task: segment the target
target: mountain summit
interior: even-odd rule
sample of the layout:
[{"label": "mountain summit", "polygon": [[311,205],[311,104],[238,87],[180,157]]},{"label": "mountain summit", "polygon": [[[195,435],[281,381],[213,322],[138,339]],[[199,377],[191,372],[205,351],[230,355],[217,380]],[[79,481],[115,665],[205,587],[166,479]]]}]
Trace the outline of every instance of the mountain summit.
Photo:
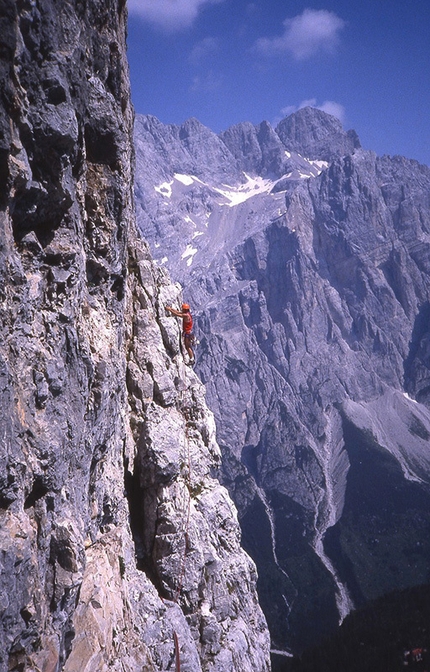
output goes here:
[{"label": "mountain summit", "polygon": [[285,118],[278,124],[275,130],[282,142],[288,150],[297,152],[309,158],[330,161],[337,157],[352,153],[361,147],[359,139],[355,131],[351,130],[345,132],[340,121],[335,117],[320,110],[310,107],[305,107]]},{"label": "mountain summit", "polygon": [[268,124],[238,124],[218,136],[198,126],[184,142],[181,127],[157,125],[159,139],[149,133],[146,118],[138,116],[135,125],[137,164],[135,193],[139,223],[159,264],[168,268],[197,314],[198,333],[197,372],[206,386],[208,402],[215,415],[222,456],[222,477],[238,507],[244,544],[258,565],[260,599],[269,623],[274,650],[299,652],[336,628],[349,611],[389,591],[426,582],[430,565],[430,408],[429,314],[430,298],[430,169],[404,157],[381,157],[362,149],[355,131],[345,132],[336,118],[308,107],[282,120],[275,130]]}]

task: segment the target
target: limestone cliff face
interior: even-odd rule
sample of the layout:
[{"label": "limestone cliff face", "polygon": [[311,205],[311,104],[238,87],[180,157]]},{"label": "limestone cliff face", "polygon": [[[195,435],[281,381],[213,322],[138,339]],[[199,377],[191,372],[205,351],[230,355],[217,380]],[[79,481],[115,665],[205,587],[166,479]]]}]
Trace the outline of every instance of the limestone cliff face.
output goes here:
[{"label": "limestone cliff face", "polygon": [[181,670],[268,670],[268,633],[256,598],[254,565],[242,550],[236,513],[226,491],[214,477],[219,458],[213,419],[204,402],[204,389],[194,373],[184,364],[176,319],[166,317],[163,307],[182,298],[166,273],[154,266],[145,243],[136,235],[131,192],[132,124],[125,50],[125,9],[123,1],[6,0],[2,3],[0,91],[0,303],[1,307],[0,386],[0,670],[101,672],[105,670],[168,670],[180,659]]}]

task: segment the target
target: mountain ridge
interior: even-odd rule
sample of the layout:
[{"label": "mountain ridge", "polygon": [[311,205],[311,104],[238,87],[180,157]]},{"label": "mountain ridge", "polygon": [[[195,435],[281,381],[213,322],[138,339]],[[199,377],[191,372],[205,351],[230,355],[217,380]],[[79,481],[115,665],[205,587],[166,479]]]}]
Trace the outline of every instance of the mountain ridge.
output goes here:
[{"label": "mountain ridge", "polygon": [[[285,135],[282,141],[268,123],[255,128],[247,122],[221,134],[229,144],[238,181],[226,184],[223,170],[217,172],[212,153],[208,158],[215,180],[185,172],[180,165],[166,175],[166,192],[151,180],[151,163],[158,164],[157,152],[149,156],[140,137],[138,117],[135,134],[137,156],[136,191],[138,221],[159,263],[169,268],[195,310],[200,343],[197,355],[197,372],[206,386],[209,404],[214,413],[223,457],[222,477],[238,507],[245,547],[258,563],[260,599],[269,622],[274,648],[299,652],[335,628],[356,602],[378,598],[378,591],[397,587],[397,581],[423,583],[430,559],[427,547],[419,550],[414,573],[408,570],[408,547],[415,546],[414,511],[422,522],[421,535],[429,531],[429,516],[411,507],[392,534],[392,547],[398,549],[381,587],[366,584],[357,549],[361,545],[368,569],[380,572],[380,555],[388,550],[365,537],[366,524],[378,519],[382,536],[395,507],[395,491],[402,481],[409,483],[418,501],[429,498],[428,322],[430,253],[430,169],[404,157],[382,157],[361,148],[355,132],[342,131],[339,121],[320,111],[305,108],[280,123]],[[370,456],[366,464],[381,474],[397,465],[400,481],[390,480],[388,503],[380,515],[370,494],[357,532],[351,526],[355,511],[349,509],[355,482],[368,497],[356,453]],[[139,167],[144,156],[150,173],[142,177]],[[260,537],[254,527],[259,520]]]}]

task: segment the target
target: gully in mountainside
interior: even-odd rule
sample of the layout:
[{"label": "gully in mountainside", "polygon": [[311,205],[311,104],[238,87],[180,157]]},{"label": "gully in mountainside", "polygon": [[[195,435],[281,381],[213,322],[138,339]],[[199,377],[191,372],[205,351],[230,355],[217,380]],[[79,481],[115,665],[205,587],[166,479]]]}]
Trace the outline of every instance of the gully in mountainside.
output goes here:
[{"label": "gully in mountainside", "polygon": [[182,334],[185,347],[189,356],[189,365],[195,365],[195,356],[192,348],[195,338],[192,330],[193,328],[193,319],[190,310],[189,304],[183,303],[182,306],[182,311],[174,309],[170,306],[165,306],[165,310],[178,317],[182,318],[183,322],[183,332]]}]

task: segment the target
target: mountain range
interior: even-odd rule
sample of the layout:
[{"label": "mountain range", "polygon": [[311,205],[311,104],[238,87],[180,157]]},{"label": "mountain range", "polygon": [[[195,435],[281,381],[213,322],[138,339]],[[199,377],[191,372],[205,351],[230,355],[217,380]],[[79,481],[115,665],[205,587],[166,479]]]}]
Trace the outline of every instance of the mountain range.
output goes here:
[{"label": "mountain range", "polygon": [[245,121],[217,135],[193,118],[179,126],[162,124],[156,117],[137,115],[134,130],[136,158],[135,193],[137,220],[157,264],[179,282],[194,313],[198,342],[196,371],[206,387],[207,403],[214,413],[222,458],[220,479],[227,486],[239,512],[243,544],[257,564],[259,598],[269,624],[273,649],[280,656],[300,652],[335,630],[349,612],[395,589],[428,582],[430,562],[430,283],[430,168],[406,157],[379,156],[362,148],[356,132],[344,130],[336,118],[314,108],[304,108],[282,120],[275,129],[267,121],[255,126]]},{"label": "mountain range", "polygon": [[[398,597],[382,602],[384,615],[406,595],[412,615],[417,587],[429,579],[429,169],[403,157],[380,157],[361,148],[358,137],[332,117],[307,107],[277,125],[242,123],[217,136],[193,118],[180,126],[164,125],[153,117],[133,117],[126,52],[127,9],[124,0],[6,0],[2,1],[0,60],[0,645],[0,672],[121,672],[181,670],[185,672],[266,672],[288,666],[292,656],[315,644],[345,618],[343,634],[322,650],[329,661],[338,641],[357,643],[346,615],[356,608],[362,630],[374,599],[399,587]],[[198,346],[195,372],[182,349],[180,321],[165,312],[165,305],[180,306],[184,299],[192,305]]]}]

